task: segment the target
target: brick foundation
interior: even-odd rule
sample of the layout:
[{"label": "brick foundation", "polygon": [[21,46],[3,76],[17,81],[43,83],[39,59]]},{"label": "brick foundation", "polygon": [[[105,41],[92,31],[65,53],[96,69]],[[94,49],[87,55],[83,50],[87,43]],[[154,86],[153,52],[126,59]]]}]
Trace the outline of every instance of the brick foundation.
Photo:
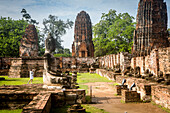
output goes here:
[{"label": "brick foundation", "polygon": [[128,90],[127,85],[116,85],[116,91],[117,95],[121,95],[123,93],[120,91],[124,90]]},{"label": "brick foundation", "polygon": [[6,86],[0,86],[0,109],[23,109],[23,113],[29,113],[33,112],[40,113],[49,113],[52,106],[53,107],[59,107],[67,105],[71,105],[76,103],[79,101],[83,102],[82,103],[86,102],[85,98],[86,94],[85,95],[85,90],[81,89],[66,89],[64,92],[60,90],[52,89],[44,89],[42,84],[30,84],[26,85],[16,85]]},{"label": "brick foundation", "polygon": [[123,90],[122,88],[122,96],[121,101],[122,99],[125,103],[132,102],[140,102],[140,94],[135,91]]}]

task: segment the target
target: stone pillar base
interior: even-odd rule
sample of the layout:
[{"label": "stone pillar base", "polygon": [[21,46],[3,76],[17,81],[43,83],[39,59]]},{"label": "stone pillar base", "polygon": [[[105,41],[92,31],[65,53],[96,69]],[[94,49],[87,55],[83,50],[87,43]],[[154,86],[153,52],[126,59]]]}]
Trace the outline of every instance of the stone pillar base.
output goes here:
[{"label": "stone pillar base", "polygon": [[125,102],[125,103],[132,102],[141,102],[140,97],[140,93],[136,93],[138,92],[136,91],[122,90],[122,96],[121,100]]}]

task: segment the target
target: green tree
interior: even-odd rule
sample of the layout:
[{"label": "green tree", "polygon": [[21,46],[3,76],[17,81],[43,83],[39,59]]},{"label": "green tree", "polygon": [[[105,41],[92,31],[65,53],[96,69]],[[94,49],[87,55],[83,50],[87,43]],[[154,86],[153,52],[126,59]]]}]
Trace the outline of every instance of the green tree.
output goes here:
[{"label": "green tree", "polygon": [[39,48],[38,53],[39,56],[43,56],[45,52],[45,38],[44,40],[45,35],[39,30],[41,28],[37,27],[36,27],[38,38],[38,50]]},{"label": "green tree", "polygon": [[32,19],[30,14],[28,13],[27,13],[26,9],[23,8],[21,12],[23,17],[28,23],[33,24],[39,24],[36,20]]},{"label": "green tree", "polygon": [[7,56],[14,57],[18,57],[19,55],[19,49],[20,41],[25,31],[26,27],[28,24],[25,20],[21,19],[23,20],[12,20],[12,18],[8,17],[9,18],[1,17],[0,20],[0,56],[6,57]]},{"label": "green tree", "polygon": [[66,54],[70,55],[71,54],[70,49],[66,48],[64,50],[64,54]]},{"label": "green tree", "polygon": [[134,17],[131,16],[127,13],[120,14],[122,13],[116,14],[116,11],[111,9],[108,14],[103,13],[101,18],[100,22],[93,26],[93,30],[94,36],[93,40],[95,48],[95,56],[102,56],[107,54],[111,54],[121,52],[131,52],[131,47],[133,43],[132,41],[133,37],[133,33],[135,29],[135,24],[133,21]]},{"label": "green tree", "polygon": [[62,39],[61,41],[61,36],[62,36],[66,33],[66,29],[72,28],[73,24],[73,22],[68,19],[67,20],[66,22],[65,22],[57,17],[58,16],[53,15],[49,15],[48,19],[44,19],[43,22],[44,27],[43,30],[44,34],[47,35],[49,33],[51,33],[55,39],[56,41],[56,48],[58,52],[60,49],[64,49],[63,48],[61,45]]},{"label": "green tree", "polygon": [[54,54],[55,57],[71,57],[72,55],[70,51],[70,49],[66,48],[62,49],[59,49],[57,53],[58,54]]}]

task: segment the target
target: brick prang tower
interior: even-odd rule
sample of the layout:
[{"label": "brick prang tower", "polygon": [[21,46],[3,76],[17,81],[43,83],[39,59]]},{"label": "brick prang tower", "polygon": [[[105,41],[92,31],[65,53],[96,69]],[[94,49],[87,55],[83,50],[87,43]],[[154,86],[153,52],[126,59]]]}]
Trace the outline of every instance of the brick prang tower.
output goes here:
[{"label": "brick prang tower", "polygon": [[24,34],[22,39],[21,40],[20,48],[19,53],[20,53],[20,57],[25,56],[34,57],[38,56],[38,37],[36,29],[34,25],[28,25],[28,26],[25,31],[25,34]]},{"label": "brick prang tower", "polygon": [[138,6],[138,11],[136,20],[137,20],[136,30],[134,32],[134,36],[133,43],[132,52],[134,56],[144,56],[148,54],[152,49],[163,47],[168,47],[169,45],[168,37],[167,24],[167,10],[166,3],[161,0],[140,0]]},{"label": "brick prang tower", "polygon": [[94,47],[92,39],[92,28],[91,21],[89,16],[85,11],[81,11],[77,16],[75,21],[74,36],[74,40],[72,46],[72,56],[75,57],[94,57]]}]

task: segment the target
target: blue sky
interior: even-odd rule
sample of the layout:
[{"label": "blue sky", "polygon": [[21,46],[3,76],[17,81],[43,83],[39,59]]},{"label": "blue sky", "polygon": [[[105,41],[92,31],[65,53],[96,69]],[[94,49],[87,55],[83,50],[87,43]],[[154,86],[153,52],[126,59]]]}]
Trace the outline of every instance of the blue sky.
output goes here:
[{"label": "blue sky", "polygon": [[[117,13],[123,13],[128,12],[128,13],[136,18],[138,5],[139,0],[0,0],[0,16],[6,17],[10,17],[14,19],[19,19],[23,18],[20,12],[24,7],[26,9],[33,19],[37,20],[40,24],[37,26],[42,27],[43,27],[42,23],[43,19],[48,17],[49,14],[55,15],[59,17],[61,19],[66,20],[67,18],[75,22],[75,19],[78,13],[83,10],[87,12],[89,15],[91,19],[93,25],[94,25],[99,22],[102,13],[108,13],[109,9],[113,9],[117,11]],[[69,30],[67,30],[67,34],[65,34],[62,38],[64,41],[62,45],[66,48],[72,49],[71,48],[71,47],[74,37],[74,25],[73,28]],[[170,0],[163,0],[166,2],[167,6],[168,18],[168,28],[170,28]]]}]

